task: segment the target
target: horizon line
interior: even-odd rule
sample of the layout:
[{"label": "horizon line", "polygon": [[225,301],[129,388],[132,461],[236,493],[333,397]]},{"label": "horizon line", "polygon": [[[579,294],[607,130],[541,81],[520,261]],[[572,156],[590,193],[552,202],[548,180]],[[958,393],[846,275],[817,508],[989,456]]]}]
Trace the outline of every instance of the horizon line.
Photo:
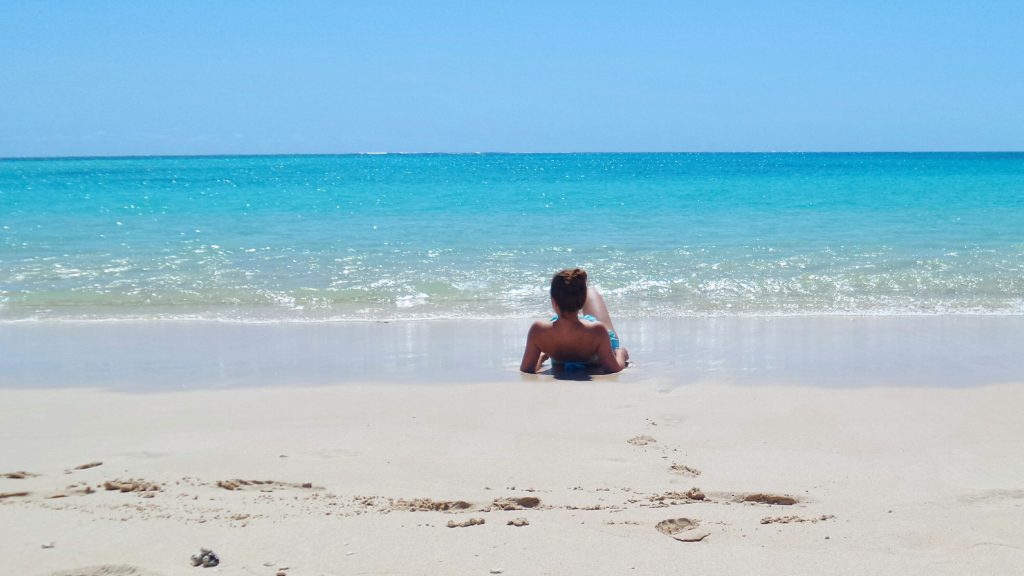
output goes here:
[{"label": "horizon line", "polygon": [[1024,154],[1024,149],[1018,150],[858,150],[843,151],[833,150],[786,150],[710,151],[558,151],[536,152],[496,151],[451,152],[401,152],[383,151],[296,153],[222,153],[200,154],[133,154],[46,156],[0,156],[0,161],[51,160],[84,160],[105,159],[110,160],[192,158],[322,157],[355,156],[440,156],[531,155],[695,155],[764,154],[946,154]]}]

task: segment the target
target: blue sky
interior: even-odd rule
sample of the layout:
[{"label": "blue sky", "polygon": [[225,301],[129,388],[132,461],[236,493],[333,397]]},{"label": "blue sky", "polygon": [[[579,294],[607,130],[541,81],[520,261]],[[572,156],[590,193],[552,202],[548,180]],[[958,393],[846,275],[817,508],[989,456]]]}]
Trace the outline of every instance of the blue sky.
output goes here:
[{"label": "blue sky", "polygon": [[0,0],[0,157],[90,155],[280,153],[538,151],[1024,150],[1024,2],[967,1],[807,2],[529,2],[240,2],[11,2]]}]

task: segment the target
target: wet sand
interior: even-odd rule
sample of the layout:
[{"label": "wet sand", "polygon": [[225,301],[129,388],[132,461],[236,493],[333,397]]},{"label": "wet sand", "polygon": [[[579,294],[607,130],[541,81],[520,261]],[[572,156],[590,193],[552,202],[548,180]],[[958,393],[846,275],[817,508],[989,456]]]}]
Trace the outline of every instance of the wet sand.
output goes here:
[{"label": "wet sand", "polygon": [[[177,321],[25,322],[0,324],[0,388],[111,388],[133,392],[377,382],[421,384],[517,382],[525,378],[517,372],[530,320],[437,320],[396,322],[248,323]],[[1024,316],[835,317],[792,317],[625,319],[615,321],[636,368],[614,378],[625,383],[652,383],[668,388],[703,383],[766,384],[855,387],[872,386],[963,387],[1024,380]]]}]

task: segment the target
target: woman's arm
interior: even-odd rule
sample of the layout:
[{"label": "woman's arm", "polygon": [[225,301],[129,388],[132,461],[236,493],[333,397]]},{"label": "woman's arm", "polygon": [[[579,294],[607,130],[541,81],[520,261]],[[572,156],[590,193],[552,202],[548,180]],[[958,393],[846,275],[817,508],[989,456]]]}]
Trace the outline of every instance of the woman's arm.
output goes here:
[{"label": "woman's arm", "polygon": [[538,323],[534,323],[529,330],[525,349],[520,368],[521,372],[533,374],[536,373],[539,367],[542,352],[536,342],[536,334],[539,328]]},{"label": "woman's arm", "polygon": [[615,354],[617,359],[624,369],[628,366],[629,354],[627,348],[621,347],[615,350]]},{"label": "woman's arm", "polygon": [[616,373],[622,371],[627,366],[628,360],[628,352],[625,348],[613,349],[608,338],[604,337],[598,349],[598,356],[602,366],[607,373]]}]

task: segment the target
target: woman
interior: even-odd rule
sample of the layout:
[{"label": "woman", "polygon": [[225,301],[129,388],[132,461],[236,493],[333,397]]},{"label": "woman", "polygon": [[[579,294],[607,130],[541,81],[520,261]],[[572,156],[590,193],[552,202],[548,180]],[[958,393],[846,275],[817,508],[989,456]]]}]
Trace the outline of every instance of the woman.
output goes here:
[{"label": "woman", "polygon": [[618,373],[626,367],[629,356],[627,350],[619,346],[618,338],[602,296],[598,291],[587,287],[587,273],[580,268],[561,270],[552,277],[550,292],[552,304],[556,316],[549,321],[536,321],[530,328],[520,370],[527,373],[536,373],[549,356],[554,364],[564,364],[566,368],[595,366],[601,367],[608,373]]}]

